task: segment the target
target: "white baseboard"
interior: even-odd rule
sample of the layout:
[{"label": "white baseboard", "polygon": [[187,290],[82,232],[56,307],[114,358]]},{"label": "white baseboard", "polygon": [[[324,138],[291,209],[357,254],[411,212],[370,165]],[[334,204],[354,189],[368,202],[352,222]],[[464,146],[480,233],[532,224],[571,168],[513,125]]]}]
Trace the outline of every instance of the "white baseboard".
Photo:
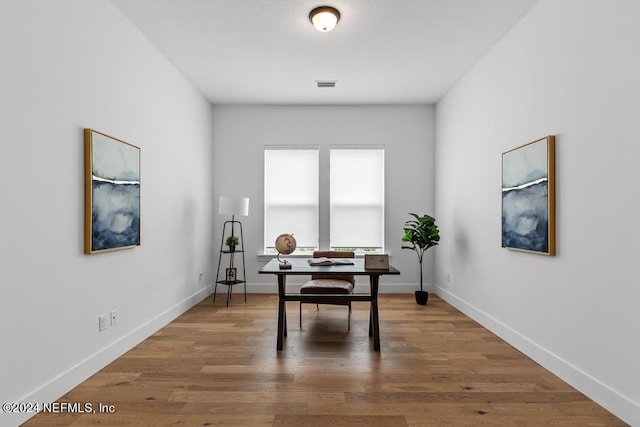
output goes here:
[{"label": "white baseboard", "polygon": [[459,298],[442,287],[436,286],[435,293],[441,298],[500,337],[517,349],[582,393],[627,423],[634,426],[640,426],[640,405],[627,398],[560,357],[556,355],[474,306]]},{"label": "white baseboard", "polygon": [[[141,342],[153,334],[196,304],[208,295],[208,288],[203,288],[191,296],[176,304],[149,321],[65,371],[27,395],[15,401],[18,402],[53,402]],[[36,415],[35,413],[8,413],[0,412],[0,426],[17,426],[25,422],[30,418]]]}]

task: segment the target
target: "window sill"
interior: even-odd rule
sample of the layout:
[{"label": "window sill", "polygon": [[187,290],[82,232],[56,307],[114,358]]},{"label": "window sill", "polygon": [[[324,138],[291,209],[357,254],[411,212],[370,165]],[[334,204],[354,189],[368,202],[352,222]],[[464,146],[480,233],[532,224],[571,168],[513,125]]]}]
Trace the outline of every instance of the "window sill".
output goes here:
[{"label": "window sill", "polygon": [[[279,254],[259,252],[258,251],[257,256],[258,260],[262,260],[267,261],[276,258]],[[281,255],[281,258],[294,258],[299,259],[312,258],[312,253],[304,253],[306,254],[298,253],[300,254]],[[365,252],[355,253],[355,258],[364,258]],[[378,252],[370,254],[379,255],[390,255],[390,252]]]},{"label": "window sill", "polygon": [[[277,257],[278,255],[279,254],[272,253],[258,252],[256,257],[260,260],[269,260]],[[310,258],[312,257],[312,253],[307,253],[309,254],[299,254],[281,255],[281,258],[300,258],[302,259],[306,258]]]}]

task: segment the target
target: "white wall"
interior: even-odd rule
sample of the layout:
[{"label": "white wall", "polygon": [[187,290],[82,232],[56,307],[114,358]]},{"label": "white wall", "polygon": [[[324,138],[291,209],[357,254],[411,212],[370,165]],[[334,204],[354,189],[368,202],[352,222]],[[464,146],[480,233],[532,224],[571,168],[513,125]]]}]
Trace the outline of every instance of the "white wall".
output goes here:
[{"label": "white wall", "polygon": [[[0,402],[51,402],[206,295],[205,282],[199,283],[199,273],[211,270],[211,168],[212,162],[211,107],[174,68],[108,0],[58,0],[3,0],[0,4],[0,183],[2,196],[0,254],[0,337]],[[141,247],[96,255],[83,255],[83,130],[88,126],[141,147]],[[98,315],[119,309],[119,324],[98,333]],[[0,425],[15,425],[33,414],[9,415],[0,412]]]},{"label": "white wall", "polygon": [[[437,293],[467,313],[630,424],[640,426],[640,316],[637,266],[640,232],[636,224],[639,215],[637,167],[640,156],[638,117],[640,110],[640,28],[637,24],[640,3],[630,0],[603,1],[543,0],[438,104],[436,112],[436,211],[445,237],[436,252]],[[557,257],[546,257],[501,249],[501,152],[550,134],[556,135],[557,210]]]},{"label": "white wall", "polygon": [[[245,218],[241,217],[245,238],[247,277],[252,292],[276,292],[275,277],[256,274],[269,258],[256,256],[262,251],[263,237],[263,151],[265,145],[290,145],[311,144],[320,146],[321,178],[320,198],[326,207],[328,200],[328,179],[322,179],[322,171],[328,172],[328,147],[332,144],[385,144],[385,169],[386,219],[385,242],[393,265],[401,271],[401,276],[385,276],[380,285],[381,292],[403,292],[416,290],[419,282],[418,262],[414,251],[400,250],[403,224],[409,218],[408,212],[433,213],[434,108],[430,106],[214,106],[214,157],[218,159],[214,173],[214,204],[217,212],[219,195],[237,195],[250,197],[250,215]],[[425,284],[431,285],[433,270],[432,254],[427,254],[424,262]],[[219,250],[223,220],[230,219],[220,215],[215,222],[214,240]],[[321,206],[321,221],[328,230],[328,218]]]},{"label": "white wall", "polygon": [[[436,258],[438,293],[628,422],[640,425],[640,347],[637,330],[640,318],[635,302],[640,297],[634,266],[640,232],[632,224],[640,212],[633,198],[638,192],[632,171],[640,157],[636,125],[640,99],[637,17],[640,5],[631,0],[603,1],[543,0],[504,40],[475,67],[437,107],[435,126],[433,108],[424,106],[278,107],[221,106],[211,107],[107,0],[6,0],[0,3],[0,144],[1,222],[0,265],[1,402],[54,400],[207,294],[200,272],[212,283],[223,218],[216,214],[219,195],[241,194],[251,197],[250,217],[244,218],[248,279],[254,291],[275,291],[274,278],[255,274],[266,260],[257,256],[262,246],[262,146],[269,144],[386,144],[387,246],[402,276],[384,278],[383,291],[415,289],[419,277],[414,253],[400,250],[401,227],[410,211],[435,213],[442,230],[442,242],[425,260],[426,283],[432,280],[434,254]],[[83,158],[82,129],[89,126],[142,147],[142,247],[98,255],[83,255]],[[557,256],[550,258],[500,249],[500,156],[503,151],[548,134],[557,134]],[[112,309],[119,309],[120,323],[99,334],[96,318]],[[12,425],[29,416],[0,414],[0,424]],[[434,156],[437,167],[434,205]],[[434,151],[434,126],[439,144]]]}]

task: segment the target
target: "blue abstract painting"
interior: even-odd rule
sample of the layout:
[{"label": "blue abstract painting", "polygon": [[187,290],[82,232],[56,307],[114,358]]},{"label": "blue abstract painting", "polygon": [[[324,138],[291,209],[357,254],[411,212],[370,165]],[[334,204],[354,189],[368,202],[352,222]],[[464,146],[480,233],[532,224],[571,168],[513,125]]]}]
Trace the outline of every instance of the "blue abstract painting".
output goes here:
[{"label": "blue abstract painting", "polygon": [[502,247],[552,255],[555,251],[553,221],[553,194],[554,140],[553,136],[544,138],[503,153],[502,164]]},{"label": "blue abstract painting", "polygon": [[90,253],[131,247],[140,245],[140,148],[90,129],[85,129],[85,148],[87,152],[87,190],[86,222],[85,252]]}]

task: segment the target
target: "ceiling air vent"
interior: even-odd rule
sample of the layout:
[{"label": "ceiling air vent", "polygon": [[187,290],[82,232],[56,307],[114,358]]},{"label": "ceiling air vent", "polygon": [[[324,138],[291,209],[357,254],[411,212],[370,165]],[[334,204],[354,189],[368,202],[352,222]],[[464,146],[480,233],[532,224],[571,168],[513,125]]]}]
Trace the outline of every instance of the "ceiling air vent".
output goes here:
[{"label": "ceiling air vent", "polygon": [[334,88],[336,84],[336,81],[326,81],[316,80],[317,86],[319,88]]}]

